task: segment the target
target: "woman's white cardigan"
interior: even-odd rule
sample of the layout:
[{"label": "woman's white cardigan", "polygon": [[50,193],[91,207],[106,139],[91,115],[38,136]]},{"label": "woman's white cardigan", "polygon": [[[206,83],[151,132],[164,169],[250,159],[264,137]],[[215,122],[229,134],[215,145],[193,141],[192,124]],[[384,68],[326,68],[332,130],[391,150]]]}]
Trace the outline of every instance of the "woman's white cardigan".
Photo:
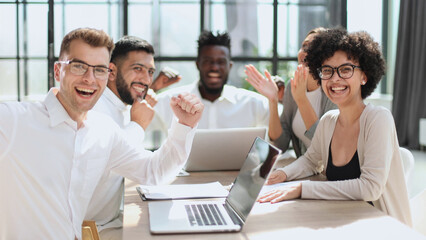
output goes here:
[{"label": "woman's white cardigan", "polygon": [[[391,113],[387,109],[368,104],[360,116],[360,130],[357,147],[361,171],[360,177],[356,179],[340,181],[310,181],[302,183],[302,198],[313,199],[344,200],[357,200],[372,201],[375,207],[411,226],[411,215],[407,190],[394,120]],[[322,172],[326,169],[329,151],[329,146],[339,114],[339,110],[331,110],[323,116],[317,128],[310,147],[305,154],[296,161],[285,168],[279,169],[286,173],[288,181],[313,175]]]}]

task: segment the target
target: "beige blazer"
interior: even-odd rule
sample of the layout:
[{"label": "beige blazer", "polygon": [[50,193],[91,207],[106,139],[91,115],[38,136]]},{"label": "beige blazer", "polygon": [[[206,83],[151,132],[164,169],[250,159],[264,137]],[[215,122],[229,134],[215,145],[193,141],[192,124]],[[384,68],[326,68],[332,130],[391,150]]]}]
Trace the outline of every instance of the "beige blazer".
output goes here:
[{"label": "beige blazer", "polygon": [[[346,200],[357,200],[372,201],[374,206],[391,216],[410,226],[412,225],[408,195],[404,177],[403,166],[399,150],[399,145],[393,116],[387,109],[368,104],[360,116],[360,130],[357,147],[360,162],[361,174],[359,178],[350,180],[317,182],[311,181],[302,183],[302,198],[315,199]],[[339,110],[332,110],[325,114],[321,119],[314,136],[311,144],[306,153],[292,164],[280,170],[285,172],[289,180],[307,177],[322,172],[326,169],[330,143],[339,114]]]}]

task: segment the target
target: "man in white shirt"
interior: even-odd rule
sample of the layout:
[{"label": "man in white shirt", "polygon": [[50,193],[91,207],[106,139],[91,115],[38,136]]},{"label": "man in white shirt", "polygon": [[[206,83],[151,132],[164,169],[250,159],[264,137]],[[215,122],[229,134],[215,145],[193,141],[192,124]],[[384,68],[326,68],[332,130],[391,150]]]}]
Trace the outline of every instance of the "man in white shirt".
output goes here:
[{"label": "man in white shirt", "polygon": [[189,92],[201,98],[205,107],[203,115],[200,120],[198,128],[222,128],[245,127],[253,127],[268,126],[269,114],[268,100],[263,96],[248,90],[227,85],[228,75],[232,65],[230,50],[230,38],[228,33],[214,35],[212,32],[205,31],[199,36],[198,43],[198,56],[196,61],[196,65],[200,75],[200,80],[190,85],[174,88],[157,95],[158,102],[154,108],[156,113],[153,122],[159,128],[164,132],[170,126],[172,119],[172,115],[167,107],[171,97],[183,92]]},{"label": "man in white shirt", "polygon": [[105,89],[110,70],[109,65],[110,55],[114,45],[110,37],[103,31],[85,28],[72,31],[64,37],[61,47],[59,61],[54,64],[54,77],[60,84],[60,89],[51,89],[44,101],[39,103],[0,103],[0,187],[3,197],[0,198],[0,239],[81,239],[81,226],[90,200],[97,184],[104,173],[111,170],[141,183],[154,184],[172,179],[185,163],[191,147],[195,128],[203,110],[203,105],[194,95],[184,94],[172,99],[170,105],[177,119],[172,125],[166,142],[158,151],[153,152],[135,148],[129,144],[119,126],[108,116],[91,110]]},{"label": "man in white shirt", "polygon": [[[136,147],[143,147],[144,131],[154,116],[154,111],[151,106],[154,106],[156,102],[155,95],[147,94],[148,88],[152,83],[155,70],[153,46],[145,40],[132,36],[124,36],[115,43],[115,47],[112,53],[110,63],[111,72],[109,75],[107,87],[93,109],[108,115],[123,129],[130,144]],[[122,238],[122,215],[121,210],[124,188],[124,182],[123,177],[113,172],[106,172],[97,186],[89,205],[85,219],[96,221],[101,239],[105,240]],[[164,84],[170,84],[180,79],[175,77],[169,78],[160,74],[156,81],[156,87],[164,87]],[[139,115],[135,115],[138,111]]]}]

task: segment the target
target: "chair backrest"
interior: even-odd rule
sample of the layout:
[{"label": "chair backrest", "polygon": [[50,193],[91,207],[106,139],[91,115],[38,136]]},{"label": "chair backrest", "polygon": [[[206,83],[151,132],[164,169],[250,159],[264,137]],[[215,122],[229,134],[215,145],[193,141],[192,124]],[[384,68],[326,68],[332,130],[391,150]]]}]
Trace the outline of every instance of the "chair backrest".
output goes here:
[{"label": "chair backrest", "polygon": [[426,189],[425,189],[417,195],[410,199],[410,204],[412,216],[413,224],[413,228],[421,233],[426,236]]},{"label": "chair backrest", "polygon": [[100,240],[99,234],[97,229],[96,222],[94,221],[84,220],[82,226],[82,240]]},{"label": "chair backrest", "polygon": [[399,147],[402,160],[404,170],[404,174],[407,186],[408,189],[408,185],[411,174],[413,172],[414,166],[414,157],[412,153],[407,149],[402,147]]}]

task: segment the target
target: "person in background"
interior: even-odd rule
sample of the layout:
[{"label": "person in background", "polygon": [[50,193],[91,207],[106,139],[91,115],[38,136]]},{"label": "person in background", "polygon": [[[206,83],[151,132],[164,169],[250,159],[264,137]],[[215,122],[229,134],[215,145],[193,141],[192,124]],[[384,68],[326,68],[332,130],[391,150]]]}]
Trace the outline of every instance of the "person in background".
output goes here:
[{"label": "person in background", "polygon": [[[152,83],[155,70],[154,57],[155,52],[152,45],[145,40],[134,36],[124,36],[115,43],[115,47],[112,53],[110,63],[111,73],[109,74],[107,86],[104,92],[92,110],[104,113],[109,116],[124,130],[127,140],[136,147],[143,148],[144,132],[154,116],[154,111],[152,107],[156,104],[156,100],[155,93],[148,89]],[[112,239],[122,239],[122,213],[121,208],[123,203],[124,181],[123,177],[113,172],[107,172],[101,179],[96,189],[89,205],[85,219],[96,221],[100,236],[103,240]],[[170,78],[161,72],[155,81],[157,88],[161,88],[171,84],[179,80],[179,76],[170,76]]]},{"label": "person in background", "polygon": [[306,59],[310,71],[318,82],[329,99],[338,106],[338,110],[333,110],[326,113],[321,119],[311,144],[306,153],[291,164],[272,173],[268,180],[269,184],[303,178],[320,173],[325,173],[328,181],[308,181],[300,183],[288,188],[280,188],[264,194],[258,201],[263,202],[275,202],[297,198],[337,200],[362,200],[367,202],[382,211],[406,224],[411,226],[411,220],[409,202],[396,130],[392,115],[387,108],[364,104],[364,99],[373,92],[385,72],[385,62],[379,45],[367,32],[359,32],[349,33],[343,29],[331,29],[317,35],[308,48]]},{"label": "person in background", "polygon": [[185,163],[190,151],[196,127],[203,110],[203,104],[193,95],[185,93],[172,99],[170,105],[176,117],[167,140],[158,151],[153,152],[131,146],[119,126],[107,115],[91,110],[101,96],[106,86],[111,68],[110,59],[114,44],[109,36],[104,31],[88,28],[72,30],[63,39],[58,61],[54,65],[54,77],[60,84],[60,89],[52,88],[43,102],[12,102],[0,104],[0,187],[5,197],[0,198],[0,239],[81,239],[82,223],[94,191],[101,177],[107,172],[112,171],[143,184],[154,184],[167,182],[173,179]]},{"label": "person in background", "polygon": [[305,63],[306,51],[310,43],[318,33],[326,31],[324,28],[315,28],[309,32],[303,42],[298,54],[298,66],[295,72],[294,77],[286,87],[282,103],[284,107],[280,117],[278,111],[279,89],[267,70],[265,70],[265,79],[253,65],[246,65],[247,81],[259,92],[269,99],[269,127],[268,134],[271,141],[284,152],[289,148],[290,139],[297,157],[302,155],[310,145],[318,123],[320,118],[329,110],[337,108],[326,96],[318,83],[313,77]]},{"label": "person in background", "polygon": [[169,127],[172,120],[172,114],[167,108],[171,97],[183,92],[188,92],[193,94],[200,98],[205,107],[203,114],[197,128],[204,129],[246,127],[266,127],[268,123],[268,102],[266,98],[259,94],[245,89],[239,88],[226,84],[228,80],[228,75],[232,67],[231,54],[231,40],[228,33],[219,33],[215,34],[209,31],[203,31],[199,37],[198,42],[198,53],[196,65],[200,75],[200,80],[188,85],[170,89],[157,95],[158,102],[154,108],[155,112],[155,116],[153,122],[157,121],[157,124],[163,132]]}]

